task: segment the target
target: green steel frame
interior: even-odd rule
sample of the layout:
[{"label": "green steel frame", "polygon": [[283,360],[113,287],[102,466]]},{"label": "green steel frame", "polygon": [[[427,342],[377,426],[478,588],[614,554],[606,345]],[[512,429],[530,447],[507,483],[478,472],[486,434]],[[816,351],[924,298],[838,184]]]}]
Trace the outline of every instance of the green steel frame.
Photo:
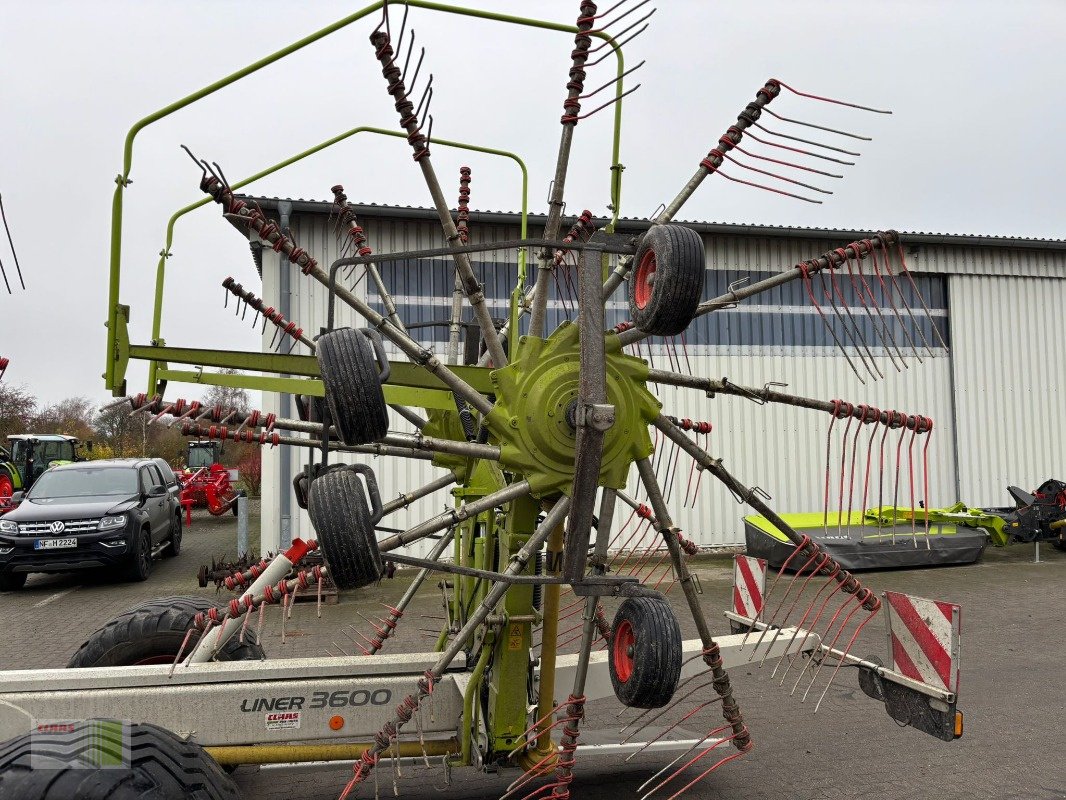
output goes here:
[{"label": "green steel frame", "polygon": [[[129,342],[129,306],[120,304],[122,218],[124,189],[130,184],[134,138],[147,126],[385,7],[387,0],[378,1],[161,109],[135,123],[125,138],[122,172],[117,176],[112,209],[106,386],[117,395],[125,393],[125,373],[130,358],[149,361],[149,392],[155,392],[166,381],[210,384],[271,391],[323,395],[316,358],[305,355],[168,347],[160,336],[167,259],[171,256],[175,224],[181,217],[212,201],[207,197],[172,214],[157,267],[151,345],[136,345]],[[485,724],[491,750],[509,750],[518,740],[527,725],[526,692],[514,689],[526,683],[533,622],[537,618],[531,585],[509,587],[500,609],[506,622],[498,635],[491,626],[482,627],[471,644],[479,653],[464,700],[464,721],[460,731],[462,765],[473,763],[472,731]],[[507,510],[488,511],[458,524],[454,545],[455,563],[496,572],[533,536],[540,504],[529,497],[512,502]],[[425,408],[439,424],[447,425],[456,405],[452,395],[442,382],[413,363],[395,362],[384,390],[389,403]],[[622,47],[608,34],[591,33],[613,48],[617,62],[610,188],[612,218],[606,228],[612,232],[620,213],[622,165],[619,160],[624,70]],[[490,495],[506,483],[498,465],[479,460],[472,469],[457,466],[466,479],[453,491],[456,505]],[[418,0],[406,0],[407,6],[572,34],[579,30],[576,26]],[[470,609],[485,598],[489,587],[480,579],[456,575],[449,607],[450,627],[464,624]],[[236,190],[362,132],[404,138],[406,133],[359,125],[233,184]],[[510,302],[510,354],[513,359],[524,349],[517,322],[526,284],[526,254],[520,250],[517,281]],[[522,172],[522,239],[526,238],[528,175],[524,161],[512,152],[434,138],[434,144],[511,158]],[[450,368],[477,391],[488,394],[496,390],[488,368],[455,366]],[[484,721],[480,702],[487,664],[495,657]],[[209,368],[232,368],[264,374],[219,374]],[[443,630],[436,649],[444,650],[448,629]],[[171,369],[169,364],[195,365],[196,369]]]},{"label": "green steel frame", "polygon": [[[125,392],[125,368],[130,357],[157,362],[181,361],[171,349],[160,345],[157,321],[153,316],[153,352],[143,355],[138,347],[134,353],[128,344],[128,331],[118,330],[129,326],[129,306],[120,304],[123,191],[130,183],[134,139],[146,127],[306,47],[386,6],[387,0],[377,1],[139,120],[128,131],[124,143],[122,172],[116,176],[112,207],[107,334],[107,362],[103,376],[106,387],[118,396]],[[612,230],[620,212],[622,166],[619,160],[625,67],[623,53],[617,42],[608,34],[593,32],[595,36],[611,46],[616,55],[617,75],[612,143],[610,192],[612,217],[607,230]],[[404,0],[407,6],[571,34],[578,33],[577,26],[419,0]],[[264,372],[273,372],[260,357],[271,354],[247,353],[220,366]],[[174,219],[190,208],[177,213],[168,227],[168,243],[160,257],[160,266],[157,270],[157,308],[162,284],[160,277],[169,249]],[[166,369],[155,368],[157,378],[180,380],[182,373],[172,374]],[[512,294],[511,318],[516,318],[520,292]],[[202,383],[213,382],[217,376],[196,372]],[[275,391],[284,391],[289,382],[273,385]],[[264,388],[264,381],[260,380],[246,388]],[[298,159],[312,153],[306,152],[292,158]],[[284,161],[269,171],[282,168]],[[185,362],[202,366],[204,362]]]}]

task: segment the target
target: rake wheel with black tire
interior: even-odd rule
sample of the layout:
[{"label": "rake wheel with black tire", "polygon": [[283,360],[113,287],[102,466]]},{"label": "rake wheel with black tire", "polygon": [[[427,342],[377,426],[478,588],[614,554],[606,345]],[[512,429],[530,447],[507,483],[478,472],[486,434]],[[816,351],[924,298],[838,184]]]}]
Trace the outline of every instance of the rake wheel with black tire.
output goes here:
[{"label": "rake wheel with black tire", "polygon": [[[208,598],[176,596],[153,600],[132,608],[110,621],[90,635],[68,662],[68,668],[162,664],[173,663],[197,614],[211,609],[214,605]],[[253,629],[244,631],[243,642],[236,636],[230,638],[215,657],[217,661],[264,660],[265,654]],[[192,653],[201,633],[195,629],[185,644],[184,654]]]},{"label": "rake wheel with black tire", "polygon": [[629,294],[629,307],[632,320],[636,327],[650,334],[662,336],[674,336],[683,333],[695,317],[702,293],[706,266],[703,239],[695,230],[678,225],[664,224],[652,226],[645,235],[634,257],[634,271]]},{"label": "rake wheel with black tire", "polygon": [[612,634],[608,654],[610,676],[616,697],[627,707],[649,709],[665,706],[672,698],[680,676],[682,660],[682,640],[679,624],[668,602],[658,597],[633,597],[625,600],[616,613],[612,626]]},{"label": "rake wheel with black tire", "polygon": [[[232,781],[203,748],[155,725],[136,723],[125,726],[106,720],[92,720],[80,725],[73,734],[25,734],[0,745],[0,797],[22,800],[71,800],[75,798],[106,798],[110,800],[143,800],[147,798],[201,800],[240,800],[240,792]],[[128,750],[129,765],[111,767],[110,763],[127,755]],[[108,763],[107,768],[98,768],[102,759]]]},{"label": "rake wheel with black tire", "polygon": [[317,341],[316,354],[325,389],[331,420],[342,442],[348,445],[365,444],[379,440],[387,434],[389,422],[387,407],[373,348],[366,335],[356,329],[344,328],[323,334]]},{"label": "rake wheel with black tire", "polygon": [[[377,582],[382,577],[383,567],[374,528],[375,519],[368,505],[364,488],[358,477],[360,466],[330,468],[311,480],[308,496],[308,511],[331,578],[338,588],[344,590],[360,588]],[[370,485],[372,474],[367,477],[372,497],[376,496],[376,484]]]}]

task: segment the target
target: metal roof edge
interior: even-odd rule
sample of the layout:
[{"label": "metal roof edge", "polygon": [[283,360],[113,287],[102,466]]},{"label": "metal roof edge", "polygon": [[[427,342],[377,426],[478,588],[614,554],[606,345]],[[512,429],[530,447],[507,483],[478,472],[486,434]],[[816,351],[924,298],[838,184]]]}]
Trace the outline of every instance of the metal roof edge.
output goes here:
[{"label": "metal roof edge", "polygon": [[[701,233],[724,235],[784,238],[851,240],[868,236],[872,231],[837,228],[818,228],[678,220],[678,224],[683,224]],[[906,244],[988,247],[1056,251],[1066,252],[1066,240],[966,234],[952,234],[900,231],[901,241]],[[437,212],[434,208],[351,203],[352,208],[358,216],[437,221]],[[241,195],[246,199],[254,200],[265,210],[275,210],[279,201],[291,202],[293,211],[318,214],[329,214],[334,208],[334,202],[297,199],[258,197]],[[520,214],[516,212],[470,210],[469,217],[471,222],[489,224],[519,224]],[[619,231],[640,231],[650,227],[650,221],[631,218],[620,218],[617,225]],[[529,224],[543,226],[547,215],[532,212],[528,217]]]}]

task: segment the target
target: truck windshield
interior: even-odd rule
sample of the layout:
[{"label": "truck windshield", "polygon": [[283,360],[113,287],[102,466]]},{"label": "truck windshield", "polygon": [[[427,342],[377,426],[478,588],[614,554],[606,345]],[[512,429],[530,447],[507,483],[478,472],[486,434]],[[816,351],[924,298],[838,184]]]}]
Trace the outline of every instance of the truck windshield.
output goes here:
[{"label": "truck windshield", "polygon": [[138,494],[139,490],[136,470],[128,468],[114,467],[109,468],[59,469],[44,473],[34,484],[28,495],[29,499],[103,496],[113,495],[132,496]]}]

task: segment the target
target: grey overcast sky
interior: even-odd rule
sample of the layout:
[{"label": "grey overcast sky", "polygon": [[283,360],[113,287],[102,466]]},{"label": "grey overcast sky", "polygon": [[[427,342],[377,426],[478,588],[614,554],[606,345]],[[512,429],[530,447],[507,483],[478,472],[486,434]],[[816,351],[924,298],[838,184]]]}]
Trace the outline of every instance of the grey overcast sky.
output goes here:
[{"label": "grey overcast sky", "polygon": [[[839,125],[875,137],[826,202],[817,207],[711,177],[682,211],[684,219],[1063,238],[1065,169],[1061,152],[1066,116],[1060,98],[1066,40],[1066,2],[1010,2],[703,2],[659,0],[650,30],[627,49],[628,63],[648,62],[628,83],[644,86],[625,101],[623,216],[645,217],[672,196],[766,78],[773,76],[803,90],[893,109],[892,117],[845,110],[785,95],[772,108],[787,116]],[[72,2],[0,0],[0,186],[29,290],[0,298],[0,354],[13,360],[6,380],[26,386],[48,403],[72,395],[102,397],[111,198],[126,131],[135,120],[361,7],[356,2]],[[367,37],[376,20],[361,22],[145,130],[137,139],[126,207],[121,301],[132,305],[131,336],[140,343],[149,340],[153,276],[169,214],[199,197],[197,172],[177,145],[184,142],[237,179],[358,124],[397,128],[397,119]],[[425,67],[435,73],[435,136],[516,151],[529,163],[531,210],[542,211],[555,156],[572,37],[412,9],[409,23],[427,49]],[[211,206],[178,223],[170,266],[163,334],[169,344],[252,349],[258,344],[249,327],[222,313],[220,281],[227,275],[258,287],[247,246]],[[429,198],[405,142],[357,138],[249,188],[268,195],[326,199],[330,185],[341,182],[355,201],[426,206]],[[579,124],[567,192],[568,207],[606,214],[611,118],[603,113]],[[438,148],[433,155],[444,177],[466,162],[474,169],[473,206],[480,209],[518,209],[518,173],[508,162]],[[573,24],[577,1],[470,0],[475,6]],[[606,61],[590,73],[590,88],[614,74]],[[143,390],[145,370],[134,364],[129,373],[131,390]],[[12,266],[5,242],[0,239],[0,259]],[[176,387],[176,394],[196,396],[193,387]]]}]

